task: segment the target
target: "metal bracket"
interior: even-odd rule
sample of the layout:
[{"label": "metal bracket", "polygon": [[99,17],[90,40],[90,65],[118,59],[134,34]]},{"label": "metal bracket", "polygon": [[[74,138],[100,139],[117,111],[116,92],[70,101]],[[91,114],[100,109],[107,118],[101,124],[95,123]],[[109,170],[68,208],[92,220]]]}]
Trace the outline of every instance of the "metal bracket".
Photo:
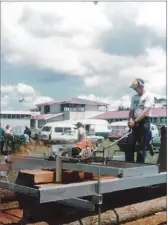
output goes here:
[{"label": "metal bracket", "polygon": [[92,198],[92,203],[99,205],[102,205],[103,203],[103,196],[100,194],[95,194],[97,195],[93,195]]}]

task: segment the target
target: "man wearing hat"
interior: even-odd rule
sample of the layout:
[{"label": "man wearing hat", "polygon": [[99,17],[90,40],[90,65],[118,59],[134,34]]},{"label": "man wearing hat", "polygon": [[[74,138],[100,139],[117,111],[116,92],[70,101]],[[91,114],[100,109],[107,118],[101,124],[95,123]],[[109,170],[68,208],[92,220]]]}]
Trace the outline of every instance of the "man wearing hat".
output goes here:
[{"label": "man wearing hat", "polygon": [[78,141],[81,141],[86,139],[86,131],[82,123],[80,122],[77,123],[78,133]]},{"label": "man wearing hat", "polygon": [[137,162],[143,163],[145,162],[147,145],[148,135],[150,131],[150,125],[151,109],[154,103],[154,99],[152,95],[149,91],[145,89],[144,84],[144,80],[138,78],[134,80],[133,80],[131,85],[130,88],[132,88],[137,93],[132,97],[129,115],[129,119],[128,126],[132,129],[133,135],[133,139],[134,151],[137,144],[138,147],[137,152]]}]

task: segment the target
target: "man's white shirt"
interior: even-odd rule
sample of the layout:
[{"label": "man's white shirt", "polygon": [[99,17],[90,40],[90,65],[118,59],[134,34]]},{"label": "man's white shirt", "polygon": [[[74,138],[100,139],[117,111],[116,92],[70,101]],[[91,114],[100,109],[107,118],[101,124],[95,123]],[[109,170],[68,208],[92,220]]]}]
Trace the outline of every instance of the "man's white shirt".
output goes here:
[{"label": "man's white shirt", "polygon": [[154,103],[154,96],[148,91],[143,91],[145,92],[141,95],[136,94],[136,95],[133,96],[131,101],[131,105],[130,110],[131,108],[134,112],[134,116],[135,118],[139,116],[144,110],[144,109],[149,108],[149,110],[146,115],[146,116],[151,117],[151,108],[153,107]]},{"label": "man's white shirt", "polygon": [[81,126],[78,130],[78,140],[80,141],[86,139],[86,132],[84,128],[82,127]]}]

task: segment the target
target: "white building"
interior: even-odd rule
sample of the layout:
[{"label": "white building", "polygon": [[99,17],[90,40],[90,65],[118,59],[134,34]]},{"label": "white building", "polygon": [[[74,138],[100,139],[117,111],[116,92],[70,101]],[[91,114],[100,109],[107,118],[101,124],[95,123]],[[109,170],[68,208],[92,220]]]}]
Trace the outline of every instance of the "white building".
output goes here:
[{"label": "white building", "polygon": [[10,125],[12,127],[16,127],[21,126],[19,127],[23,127],[27,126],[30,127],[32,126],[31,122],[32,124],[32,115],[36,114],[34,115],[41,114],[38,112],[34,112],[36,113],[29,111],[1,111],[0,114],[0,122],[2,127],[4,128],[7,126],[5,125]]},{"label": "white building", "polygon": [[93,117],[101,113],[106,112],[107,112],[108,108],[108,104],[100,102],[82,99],[80,98],[73,97],[62,101],[54,101],[41,104],[38,104],[36,109],[31,109],[31,111],[37,112],[37,111],[41,113],[33,118],[38,120],[38,126],[39,128],[45,124],[45,123],[54,121],[73,120],[77,120],[89,118]]}]

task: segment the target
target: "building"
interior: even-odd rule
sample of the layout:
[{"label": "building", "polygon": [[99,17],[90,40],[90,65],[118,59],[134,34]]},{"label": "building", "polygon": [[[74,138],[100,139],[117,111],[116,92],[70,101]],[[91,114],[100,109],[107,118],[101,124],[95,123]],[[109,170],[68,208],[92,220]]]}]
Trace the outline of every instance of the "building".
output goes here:
[{"label": "building", "polygon": [[[121,111],[109,111],[98,115],[92,118],[99,119],[104,119],[108,121],[110,123],[118,121],[127,120],[129,117],[129,110],[125,110]],[[152,108],[152,110],[151,114],[152,114],[151,118],[151,122],[155,124],[163,124],[167,123],[167,115],[166,108]]]},{"label": "building", "polygon": [[38,128],[42,127],[45,123],[54,121],[73,120],[77,120],[89,118],[93,117],[103,112],[107,112],[108,108],[108,104],[100,102],[89,100],[87,100],[75,97],[73,97],[60,101],[53,101],[45,103],[39,104],[37,104],[35,109],[31,109],[32,112],[40,112],[40,115],[34,116],[33,118],[37,120],[38,120]]},{"label": "building", "polygon": [[35,115],[39,114],[39,112],[33,113],[35,112],[27,111],[1,111],[0,114],[0,118],[1,126],[5,128],[7,126],[5,125],[10,125],[12,127],[19,127],[17,126],[23,127],[27,126],[30,127],[33,125],[30,123],[34,122],[31,120],[33,115]]}]

